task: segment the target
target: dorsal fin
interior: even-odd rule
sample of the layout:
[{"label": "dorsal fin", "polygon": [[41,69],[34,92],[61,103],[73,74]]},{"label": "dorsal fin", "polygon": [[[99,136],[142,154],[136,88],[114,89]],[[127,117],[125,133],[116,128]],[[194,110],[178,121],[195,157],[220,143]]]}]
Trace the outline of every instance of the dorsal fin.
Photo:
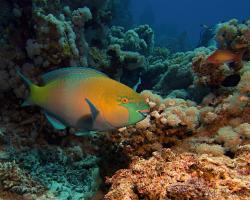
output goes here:
[{"label": "dorsal fin", "polygon": [[67,67],[65,68],[60,68],[44,74],[43,76],[42,74],[42,79],[44,83],[47,83],[60,77],[64,77],[68,75],[76,75],[82,77],[80,78],[98,77],[106,77],[108,76],[103,73],[91,68],[81,67]]}]

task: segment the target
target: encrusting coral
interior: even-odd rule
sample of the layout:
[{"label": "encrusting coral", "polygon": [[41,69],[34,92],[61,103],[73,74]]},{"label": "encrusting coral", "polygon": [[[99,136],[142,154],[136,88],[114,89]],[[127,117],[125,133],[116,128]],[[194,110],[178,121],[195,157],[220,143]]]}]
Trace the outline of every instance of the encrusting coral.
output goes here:
[{"label": "encrusting coral", "polygon": [[110,191],[105,196],[104,200],[114,200],[118,199],[122,200],[129,199],[135,200],[142,199],[205,199],[209,200],[216,199],[247,199],[250,194],[249,172],[245,173],[249,168],[249,160],[249,154],[238,155],[233,161],[227,157],[218,157],[205,154],[198,156],[194,154],[188,153],[175,154],[169,149],[162,149],[162,151],[154,152],[152,157],[145,159],[137,157],[134,157],[128,169],[123,169],[116,172],[112,177],[107,179],[107,183],[112,184]]}]

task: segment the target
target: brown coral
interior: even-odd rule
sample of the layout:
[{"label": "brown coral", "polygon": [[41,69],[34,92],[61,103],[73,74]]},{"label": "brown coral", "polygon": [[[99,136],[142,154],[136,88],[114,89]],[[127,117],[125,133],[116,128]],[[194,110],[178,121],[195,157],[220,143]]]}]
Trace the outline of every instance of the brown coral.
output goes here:
[{"label": "brown coral", "polygon": [[111,183],[112,186],[108,194],[104,195],[106,200],[115,200],[118,196],[120,200],[131,199],[182,199],[226,199],[230,198],[235,199],[247,199],[250,194],[250,189],[249,174],[244,175],[240,174],[238,165],[241,161],[237,159],[232,159],[224,157],[213,157],[206,155],[197,156],[193,154],[185,153],[177,155],[168,149],[164,149],[160,152],[155,152],[152,157],[147,160],[138,157],[134,158],[128,169],[117,171],[113,177],[107,179],[107,183]]}]

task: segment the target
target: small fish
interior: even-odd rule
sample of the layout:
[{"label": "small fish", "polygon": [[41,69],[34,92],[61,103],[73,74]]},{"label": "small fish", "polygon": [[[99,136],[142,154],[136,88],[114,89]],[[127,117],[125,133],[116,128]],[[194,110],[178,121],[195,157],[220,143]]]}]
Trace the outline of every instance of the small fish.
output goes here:
[{"label": "small fish", "polygon": [[207,60],[209,63],[216,64],[220,64],[234,62],[240,62],[245,51],[239,52],[241,53],[237,53],[227,50],[216,50],[213,54],[208,57]]},{"label": "small fish", "polygon": [[34,84],[20,72],[18,71],[19,76],[22,78],[29,87],[30,93],[28,98],[23,104],[24,106],[31,105],[36,105],[41,107],[45,111],[45,115],[50,123],[57,129],[62,130],[68,127],[72,127],[82,131],[99,131],[110,130],[134,124],[144,119],[149,111],[149,107],[143,97],[125,85],[110,78],[104,74],[91,68],[77,67],[70,67],[66,68],[61,68],[45,74],[42,77],[44,84],[43,86],[38,86]]}]

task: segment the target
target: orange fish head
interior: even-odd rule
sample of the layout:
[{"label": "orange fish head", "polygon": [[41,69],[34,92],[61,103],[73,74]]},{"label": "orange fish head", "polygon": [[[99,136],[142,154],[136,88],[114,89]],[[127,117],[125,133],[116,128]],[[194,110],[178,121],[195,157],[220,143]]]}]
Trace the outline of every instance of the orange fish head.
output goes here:
[{"label": "orange fish head", "polygon": [[103,109],[103,113],[104,117],[108,122],[110,124],[114,127],[118,128],[123,127],[128,125],[132,125],[142,120],[146,117],[149,112],[149,107],[144,98],[140,95],[135,92],[131,89],[131,92],[124,94],[117,94],[112,97],[109,102],[105,109]]}]

